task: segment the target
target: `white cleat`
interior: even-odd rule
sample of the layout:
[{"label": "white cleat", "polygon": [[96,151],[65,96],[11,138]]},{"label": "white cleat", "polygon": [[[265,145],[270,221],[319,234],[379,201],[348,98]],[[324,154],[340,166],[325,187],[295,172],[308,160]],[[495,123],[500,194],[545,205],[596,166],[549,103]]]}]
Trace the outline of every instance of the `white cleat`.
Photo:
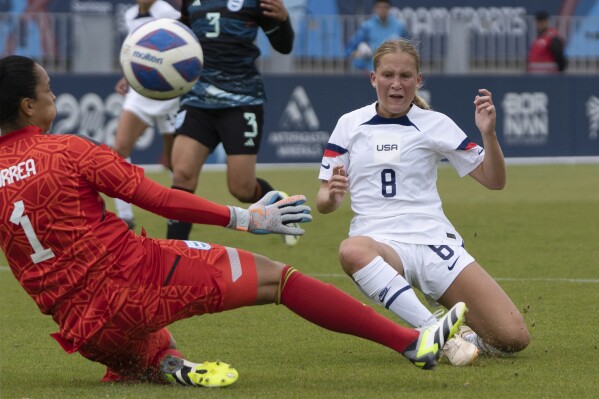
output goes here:
[{"label": "white cleat", "polygon": [[446,357],[450,364],[457,367],[470,366],[475,362],[479,354],[478,348],[473,344],[460,337],[459,332],[454,337],[447,341],[447,342],[443,348],[442,357]]}]

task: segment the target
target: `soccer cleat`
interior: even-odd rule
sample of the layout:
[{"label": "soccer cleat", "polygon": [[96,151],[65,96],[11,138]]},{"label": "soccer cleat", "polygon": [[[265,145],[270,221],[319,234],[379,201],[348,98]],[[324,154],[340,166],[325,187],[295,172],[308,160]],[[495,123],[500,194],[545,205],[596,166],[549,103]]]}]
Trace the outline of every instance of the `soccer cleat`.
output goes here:
[{"label": "soccer cleat", "polygon": [[[300,238],[300,236],[282,234],[281,236],[282,236],[284,243],[288,246],[296,246]],[[280,199],[284,199],[289,197],[290,196],[286,193],[281,191],[278,191],[280,196]],[[295,223],[292,223],[288,225],[295,227],[299,227],[299,224]]]},{"label": "soccer cleat", "polygon": [[465,340],[469,340],[466,338],[472,334],[476,334],[470,327],[465,324],[462,324],[458,330],[458,331],[456,334],[456,336],[458,336],[464,339]]},{"label": "soccer cleat", "polygon": [[[457,367],[470,366],[475,362],[479,354],[479,350],[476,345],[466,340],[465,337],[469,334],[474,334],[473,330],[463,323],[459,328],[454,337],[448,340],[443,348],[441,357],[447,359],[450,364]],[[444,313],[444,309],[440,309],[433,313],[433,315],[438,318],[442,317]]]},{"label": "soccer cleat", "polygon": [[448,360],[450,364],[457,367],[468,366],[472,365],[476,360],[479,354],[478,348],[473,344],[463,339],[458,333],[453,338],[449,339],[443,348],[442,355]]},{"label": "soccer cleat", "polygon": [[238,378],[238,371],[228,364],[219,361],[213,362],[204,362],[200,364],[193,363],[181,358],[168,355],[160,363],[161,370],[167,381],[173,384],[177,383],[186,386],[215,388],[226,387],[236,382]]},{"label": "soccer cleat", "polygon": [[440,320],[430,326],[418,328],[420,335],[417,339],[404,350],[403,355],[418,367],[425,369],[433,369],[442,353],[442,349],[446,343],[457,331],[464,319],[464,315],[467,311],[466,305],[462,302],[458,302]]}]

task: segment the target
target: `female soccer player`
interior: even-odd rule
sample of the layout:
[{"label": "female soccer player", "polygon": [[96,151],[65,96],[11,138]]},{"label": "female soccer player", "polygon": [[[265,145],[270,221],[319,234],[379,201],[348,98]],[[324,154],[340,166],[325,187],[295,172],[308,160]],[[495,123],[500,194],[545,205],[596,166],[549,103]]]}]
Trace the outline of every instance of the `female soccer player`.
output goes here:
[{"label": "female soccer player", "polygon": [[[256,176],[256,162],[263,134],[265,94],[264,81],[255,62],[261,53],[255,43],[259,30],[263,31],[274,50],[282,54],[289,54],[293,49],[294,32],[283,0],[240,1],[222,0],[205,1],[183,0],[181,4],[181,21],[192,29],[200,41],[204,56],[202,73],[190,92],[181,97],[181,109],[177,116],[176,136],[173,144],[172,157],[173,174],[172,188],[194,193],[197,187],[201,170],[209,155],[221,143],[227,155],[227,183],[230,193],[243,203],[253,203],[273,189],[269,182]],[[167,225],[167,239],[188,239],[192,228],[191,223],[170,219]],[[300,238],[284,234],[283,239],[286,245],[295,246]]]},{"label": "female soccer player", "polygon": [[[438,164],[445,157],[461,176],[469,175],[488,189],[503,189],[506,179],[504,158],[496,136],[496,113],[489,90],[481,89],[475,99],[475,122],[482,135],[484,149],[468,139],[465,133],[446,115],[432,111],[416,92],[422,84],[419,55],[414,45],[407,40],[397,39],[384,42],[374,54],[374,70],[369,76],[378,96],[376,102],[342,116],[329,139],[323,158],[319,176],[321,183],[317,199],[317,208],[322,214],[336,211],[348,191],[354,215],[348,237],[340,244],[339,255],[342,268],[354,281],[363,293],[388,309],[413,326],[425,326],[435,321],[429,310],[421,304],[411,287],[417,287],[428,297],[449,308],[459,301],[465,302],[469,308],[467,323],[476,333],[463,336],[484,352],[517,352],[528,346],[529,335],[521,314],[501,288],[463,247],[463,240],[444,214],[436,185]],[[478,354],[474,350],[471,361]]]},{"label": "female soccer player", "polygon": [[76,135],[47,134],[56,115],[55,99],[48,74],[43,67],[26,57],[8,56],[0,61],[0,244],[14,275],[42,312],[51,316],[60,328],[53,336],[68,353],[78,352],[86,358],[109,366],[104,380],[144,380],[157,382],[170,381],[186,385],[217,387],[230,385],[238,379],[237,371],[224,362],[190,363],[179,353],[166,326],[180,319],[252,305],[272,303],[284,305],[302,317],[330,330],[353,335],[374,341],[401,353],[420,368],[432,368],[436,363],[443,345],[457,329],[467,309],[461,302],[433,327],[420,330],[408,329],[394,323],[336,288],[304,275],[290,266],[239,249],[196,241],[158,240],[136,235],[124,222],[106,209],[100,193],[119,198],[166,217],[258,233],[303,234],[303,229],[289,225],[312,220],[303,195],[279,199],[279,193],[273,190],[247,209],[219,205],[180,190],[168,189],[143,176],[143,170],[127,162],[108,147]]}]

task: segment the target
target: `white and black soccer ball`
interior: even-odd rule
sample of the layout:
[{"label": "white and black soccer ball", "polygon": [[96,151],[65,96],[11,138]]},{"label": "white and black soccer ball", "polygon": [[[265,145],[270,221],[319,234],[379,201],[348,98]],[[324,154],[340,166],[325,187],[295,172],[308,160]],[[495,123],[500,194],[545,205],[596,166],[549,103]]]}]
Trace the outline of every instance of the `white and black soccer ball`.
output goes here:
[{"label": "white and black soccer ball", "polygon": [[173,19],[161,18],[143,24],[129,34],[124,41],[120,53],[120,63],[125,77],[131,88],[146,97],[161,100],[172,99],[188,92],[199,78],[203,63],[203,52],[197,37],[187,26]]}]

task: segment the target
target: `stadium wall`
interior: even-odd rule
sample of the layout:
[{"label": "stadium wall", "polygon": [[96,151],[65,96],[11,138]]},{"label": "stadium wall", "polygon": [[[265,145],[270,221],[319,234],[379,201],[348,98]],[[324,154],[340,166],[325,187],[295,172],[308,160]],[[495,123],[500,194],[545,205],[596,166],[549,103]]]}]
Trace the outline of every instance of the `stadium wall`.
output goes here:
[{"label": "stadium wall", "polygon": [[[436,76],[425,78],[422,96],[428,100],[433,109],[449,115],[476,143],[483,144],[474,122],[473,100],[479,88],[486,88],[492,91],[498,114],[498,135],[506,157],[522,158],[581,157],[599,157],[599,78],[595,76]],[[258,163],[319,163],[331,131],[342,114],[375,101],[376,96],[367,76],[288,76],[273,75],[264,77],[268,99],[265,115],[264,135],[258,159]],[[120,75],[58,75],[52,76],[52,87],[57,96],[58,115],[52,129],[52,133],[82,133],[107,144],[112,145],[124,98],[112,90]],[[161,141],[154,129],[149,128],[138,142],[132,157],[134,163],[147,165],[161,163]],[[209,163],[223,163],[226,157],[220,147],[209,159]]]}]

